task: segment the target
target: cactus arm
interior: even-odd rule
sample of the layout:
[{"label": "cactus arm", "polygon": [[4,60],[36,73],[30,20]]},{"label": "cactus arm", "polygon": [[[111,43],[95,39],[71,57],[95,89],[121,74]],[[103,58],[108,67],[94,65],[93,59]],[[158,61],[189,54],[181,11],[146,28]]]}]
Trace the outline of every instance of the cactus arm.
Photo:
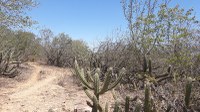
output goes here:
[{"label": "cactus arm", "polygon": [[84,70],[79,68],[77,61],[75,59],[75,71],[81,81],[83,85],[90,89],[92,89],[94,88],[90,86],[90,85],[86,80],[84,76]]},{"label": "cactus arm", "polygon": [[102,112],[104,111],[99,103],[99,101],[96,96],[93,96],[93,100],[91,101],[93,101],[93,105],[92,112],[97,112],[98,109],[99,111]]},{"label": "cactus arm", "polygon": [[100,94],[104,94],[107,90],[111,80],[111,78],[110,74],[111,76],[110,71],[107,75],[106,73],[106,77],[104,81],[103,86],[100,92],[98,93]]},{"label": "cactus arm", "polygon": [[94,93],[98,100],[99,100],[99,93],[98,95],[99,91],[99,84],[100,82],[98,73],[95,73],[94,78]]},{"label": "cactus arm", "polygon": [[92,112],[97,112],[99,104],[98,100],[96,96],[93,96],[93,105]]},{"label": "cactus arm", "polygon": [[92,79],[91,71],[87,71],[87,75],[89,79],[89,81],[94,82],[93,77]]},{"label": "cactus arm", "polygon": [[87,88],[92,89],[94,88],[91,86],[90,85],[86,80],[84,76],[84,72],[82,68],[81,70],[77,71],[76,70],[76,75],[77,73],[83,85],[85,85]]},{"label": "cactus arm", "polygon": [[121,80],[125,73],[125,68],[123,68],[120,73],[120,75],[117,80],[113,83],[112,82],[111,86],[108,87],[107,91],[113,89],[116,85],[117,87],[117,85]]},{"label": "cactus arm", "polygon": [[84,91],[91,101],[92,99],[93,101],[93,96],[88,92],[87,87],[83,87]]}]

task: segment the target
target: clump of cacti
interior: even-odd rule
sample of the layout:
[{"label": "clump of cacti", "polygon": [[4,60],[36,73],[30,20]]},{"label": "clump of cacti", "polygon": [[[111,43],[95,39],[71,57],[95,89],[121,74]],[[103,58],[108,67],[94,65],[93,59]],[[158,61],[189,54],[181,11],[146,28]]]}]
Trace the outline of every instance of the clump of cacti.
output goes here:
[{"label": "clump of cacti", "polygon": [[[128,96],[126,96],[125,101],[125,107],[124,112],[129,112],[130,108],[129,106],[130,106],[129,102],[130,104],[130,97]],[[113,112],[123,112],[121,108],[120,107],[119,102],[115,102],[114,108]]]},{"label": "clump of cacti", "polygon": [[[12,61],[13,56],[13,52],[10,50],[9,50],[5,52],[0,52],[0,75],[8,76],[9,77],[14,77],[16,75],[17,65],[12,65],[12,66],[10,65],[15,63]],[[16,64],[18,64],[17,62]]]},{"label": "clump of cacti", "polygon": [[[163,105],[164,109],[160,109],[166,112],[169,112],[173,110],[176,110],[176,105],[170,103],[169,98],[169,100],[165,98],[165,95],[161,94],[156,90],[155,84],[153,80],[157,81],[155,82],[160,82],[169,78],[173,78],[172,72],[172,68],[173,67],[169,66],[166,73],[162,75],[158,76],[152,76],[152,71],[151,60],[149,60],[148,65],[145,61],[146,66],[145,64],[144,68],[146,69],[143,81],[144,81],[144,102],[142,102],[138,99],[141,102],[139,103],[138,104],[136,100],[129,99],[131,98],[127,96],[124,101],[126,102],[121,105],[121,102],[115,102],[114,109],[113,107],[113,112],[131,112],[129,111],[140,112],[142,111],[147,112],[155,112],[160,111],[158,101],[161,101],[167,103]],[[118,84],[122,77],[124,73],[124,69],[121,71],[119,76],[115,82],[111,83],[111,77],[113,73],[113,69],[111,67],[105,75],[104,81],[102,84],[99,79],[100,69],[97,68],[95,72],[93,73],[89,71],[85,72],[84,71],[84,70],[79,68],[77,61],[75,61],[75,70],[83,85],[85,92],[90,99],[91,99],[92,103],[88,102],[87,103],[91,108],[92,106],[92,112],[98,112],[96,111],[104,112],[108,112],[108,104],[103,108],[99,101],[99,96],[112,89]],[[183,100],[184,100],[184,104],[183,109],[182,111],[186,111],[194,109],[192,105],[190,104],[191,102],[192,82],[194,80],[190,78],[188,78],[185,89],[184,99],[176,99],[180,106],[182,101]],[[93,95],[87,90],[92,90],[94,94]],[[173,94],[172,95],[172,97],[174,93],[173,92],[167,95]],[[161,98],[158,100],[157,97]]]},{"label": "clump of cacti", "polygon": [[[110,90],[111,90],[118,85],[120,81],[125,73],[125,69],[124,68],[120,71],[119,76],[116,80],[117,81],[112,82],[111,79],[113,69],[111,68],[110,67],[108,71],[105,75],[105,78],[103,83],[101,87],[100,84],[101,86],[99,77],[100,73],[100,69],[98,67],[96,70],[93,76],[92,76],[91,72],[87,72],[87,77],[90,79],[88,80],[84,77],[86,76],[84,70],[80,68],[76,60],[75,61],[75,72],[81,81],[84,90],[86,94],[90,99],[92,102],[92,104],[89,102],[86,103],[92,108],[92,112],[97,112],[99,110],[101,112],[107,112],[108,110],[108,106],[106,105],[104,109],[99,102],[99,96]],[[88,89],[93,91],[93,95],[89,93]]]}]

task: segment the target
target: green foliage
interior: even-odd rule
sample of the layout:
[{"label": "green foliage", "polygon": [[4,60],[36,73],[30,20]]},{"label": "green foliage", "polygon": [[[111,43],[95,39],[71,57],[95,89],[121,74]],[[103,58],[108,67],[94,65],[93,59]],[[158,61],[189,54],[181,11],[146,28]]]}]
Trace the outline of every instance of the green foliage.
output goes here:
[{"label": "green foliage", "polygon": [[0,39],[0,45],[1,43],[0,50],[2,52],[7,50],[11,50],[13,52],[12,55],[13,55],[12,60],[21,61],[26,61],[30,59],[30,57],[38,57],[40,53],[41,46],[39,41],[33,33],[25,31],[20,30],[18,31],[13,31],[4,27],[2,27]]},{"label": "green foliage", "polygon": [[33,59],[35,56],[35,58],[39,57],[40,52],[41,50],[41,46],[38,39],[36,37],[33,33],[22,31],[18,31],[16,34],[15,39],[13,39],[13,44],[15,48],[15,52],[19,52],[21,57],[21,61],[25,61],[30,60],[31,56]]},{"label": "green foliage", "polygon": [[[159,0],[157,1],[144,0],[140,1],[134,0],[121,0],[124,13],[124,15],[128,23],[129,33],[129,39],[131,46],[131,51],[136,54],[128,57],[130,58],[137,58],[133,61],[140,64],[143,68],[145,73],[147,69],[145,63],[141,63],[141,60],[144,60],[143,57],[145,55],[149,57],[155,57],[151,60],[160,60],[161,63],[169,64],[174,66],[178,68],[177,71],[179,74],[185,70],[182,69],[188,69],[185,71],[190,71],[193,66],[194,55],[192,55],[197,53],[199,48],[198,43],[199,45],[199,40],[197,35],[199,35],[199,22],[194,15],[194,9],[185,10],[178,5],[170,7],[170,0],[164,1]],[[189,75],[189,72],[185,73]],[[137,64],[133,66],[138,66]],[[130,46],[127,47],[130,48]],[[132,53],[128,54],[129,55]]]},{"label": "green foliage", "polygon": [[77,60],[81,60],[85,62],[85,64],[88,60],[89,56],[89,51],[90,53],[89,48],[85,42],[80,40],[73,40],[72,43],[72,52],[74,56],[75,56]]}]

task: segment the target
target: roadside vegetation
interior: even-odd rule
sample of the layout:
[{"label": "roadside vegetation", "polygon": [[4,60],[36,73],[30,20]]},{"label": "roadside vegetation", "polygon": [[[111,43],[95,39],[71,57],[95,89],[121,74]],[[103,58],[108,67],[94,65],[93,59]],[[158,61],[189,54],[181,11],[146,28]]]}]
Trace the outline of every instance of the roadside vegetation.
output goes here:
[{"label": "roadside vegetation", "polygon": [[[36,35],[23,29],[34,26],[37,22],[28,17],[25,12],[39,4],[31,0],[0,0],[0,76],[5,77],[12,78],[18,75],[18,69],[21,63],[29,61],[40,61],[44,62],[48,65],[73,68],[74,77],[82,83],[83,88],[90,100],[86,102],[92,109],[92,112],[108,112],[110,107],[112,111],[117,112],[125,111],[126,112],[177,112],[196,112],[200,111],[200,37],[199,20],[196,19],[193,9],[186,10],[178,6],[170,6],[170,0],[121,0],[122,7],[124,12],[124,16],[127,21],[127,32],[116,33],[116,38],[110,38],[101,42],[95,48],[90,49],[84,40],[74,40],[69,35],[62,33],[56,35],[49,29],[44,29],[40,30],[40,35]],[[116,103],[111,106],[105,102],[105,106],[100,105],[99,96],[108,91],[112,91]]]}]

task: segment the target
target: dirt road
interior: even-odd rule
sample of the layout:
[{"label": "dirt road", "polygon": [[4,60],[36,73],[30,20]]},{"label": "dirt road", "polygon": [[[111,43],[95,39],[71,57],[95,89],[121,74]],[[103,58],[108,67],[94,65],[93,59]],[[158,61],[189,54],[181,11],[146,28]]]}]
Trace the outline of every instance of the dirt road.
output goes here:
[{"label": "dirt road", "polygon": [[[32,70],[29,75],[29,77],[26,81],[20,82],[16,82],[10,87],[5,88],[1,87],[0,96],[0,112],[68,112],[73,111],[75,107],[76,108],[81,112],[81,111],[90,110],[90,108],[85,104],[86,100],[89,100],[82,89],[78,85],[74,83],[74,79],[70,71],[71,70],[66,69],[49,66],[43,65],[36,63],[28,63],[28,64]],[[109,102],[113,102],[112,96],[111,93],[107,93],[103,98],[105,102],[105,100],[109,99],[108,103]]]}]

